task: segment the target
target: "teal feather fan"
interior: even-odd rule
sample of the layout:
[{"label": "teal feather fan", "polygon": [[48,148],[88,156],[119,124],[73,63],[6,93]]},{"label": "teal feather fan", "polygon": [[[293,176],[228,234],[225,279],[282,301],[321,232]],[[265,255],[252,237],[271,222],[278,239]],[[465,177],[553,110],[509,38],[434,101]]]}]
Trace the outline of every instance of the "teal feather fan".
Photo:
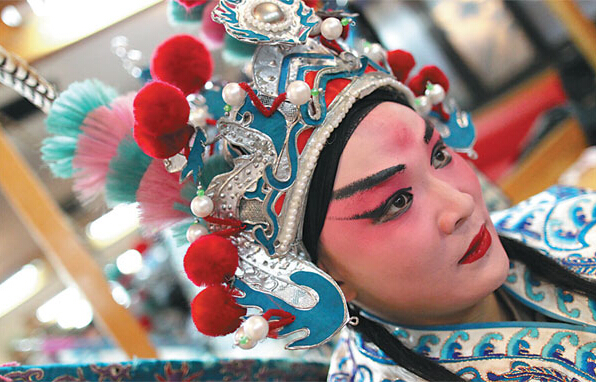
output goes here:
[{"label": "teal feather fan", "polygon": [[72,164],[76,149],[78,138],[82,132],[81,127],[89,113],[101,106],[107,106],[118,94],[114,89],[103,84],[97,80],[87,80],[82,82],[74,83],[56,99],[53,103],[46,121],[47,132],[55,136],[44,139],[41,150],[43,159],[49,166],[55,176],[63,178],[68,178],[74,175]]},{"label": "teal feather fan", "polygon": [[113,99],[117,97],[118,93],[112,88],[105,85],[97,80],[93,79],[74,83],[69,86],[67,90],[60,94],[60,95],[53,104],[46,120],[47,131],[51,134],[58,135],[76,137],[81,133],[81,126],[84,120],[90,112],[101,106],[109,105]]},{"label": "teal feather fan", "polygon": [[62,178],[70,178],[75,174],[72,166],[72,162],[76,149],[77,139],[69,136],[53,136],[43,140],[41,150],[43,160],[47,162],[54,176]]},{"label": "teal feather fan", "polygon": [[194,219],[189,219],[178,224],[170,228],[170,234],[172,238],[174,243],[177,247],[181,247],[188,246],[189,244],[186,234],[190,226],[195,223]]},{"label": "teal feather fan", "polygon": [[136,193],[142,178],[152,160],[152,158],[143,153],[134,140],[130,136],[122,140],[118,147],[117,154],[110,162],[108,174],[106,180],[106,187],[105,192],[106,202],[110,208],[121,203],[132,203],[136,202]]}]

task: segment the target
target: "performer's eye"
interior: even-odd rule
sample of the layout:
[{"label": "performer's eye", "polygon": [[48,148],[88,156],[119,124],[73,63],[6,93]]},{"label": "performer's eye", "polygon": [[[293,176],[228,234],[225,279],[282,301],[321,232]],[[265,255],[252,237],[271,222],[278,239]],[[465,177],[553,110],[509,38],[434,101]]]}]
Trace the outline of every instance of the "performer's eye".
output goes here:
[{"label": "performer's eye", "polygon": [[451,162],[452,158],[451,154],[448,151],[442,139],[439,139],[433,148],[431,159],[431,164],[435,169],[439,169],[445,167]]},{"label": "performer's eye", "polygon": [[398,191],[389,198],[384,204],[382,209],[382,213],[379,217],[375,219],[375,223],[383,223],[396,218],[402,215],[409,209],[412,204],[413,200],[413,194],[409,191],[411,191],[411,187],[407,187]]}]

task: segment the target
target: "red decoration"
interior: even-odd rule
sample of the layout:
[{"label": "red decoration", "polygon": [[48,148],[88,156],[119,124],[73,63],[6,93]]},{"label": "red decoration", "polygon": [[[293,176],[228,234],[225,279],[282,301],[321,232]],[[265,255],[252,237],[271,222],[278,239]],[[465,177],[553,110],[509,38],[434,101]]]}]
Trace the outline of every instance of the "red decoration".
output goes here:
[{"label": "red decoration", "polygon": [[300,133],[297,138],[296,143],[299,154],[302,154],[303,151],[305,146],[308,141],[314,130],[314,128],[307,128]]},{"label": "red decoration", "polygon": [[191,303],[191,313],[193,321],[198,330],[202,333],[209,336],[222,336],[234,332],[241,324],[241,317],[246,315],[246,309],[237,304],[229,289],[222,285],[214,285],[208,287],[199,293]]},{"label": "red decoration", "polygon": [[219,218],[212,216],[208,216],[203,218],[203,219],[209,223],[230,226],[231,228],[226,229],[218,231],[212,234],[224,237],[228,237],[236,234],[242,231],[247,227],[240,221],[235,219],[231,219]]},{"label": "red decoration", "polygon": [[249,97],[253,103],[256,108],[267,118],[271,116],[277,109],[286,98],[286,93],[279,94],[273,102],[270,108],[268,108],[263,105],[261,101],[257,96],[254,91],[247,83],[244,82],[239,84],[242,89],[248,93]]},{"label": "red decoration", "polygon": [[278,198],[278,199],[275,203],[274,209],[277,215],[279,216],[283,207],[283,206],[285,199],[285,193],[282,193]]},{"label": "red decoration", "polygon": [[194,130],[187,124],[190,108],[183,93],[175,87],[163,82],[155,81],[146,85],[139,91],[134,100],[134,115],[135,119],[134,138],[141,149],[148,155],[155,158],[167,158],[173,156],[186,146]]},{"label": "red decoration", "polygon": [[304,0],[304,3],[309,7],[314,9],[315,11],[319,9],[319,0]]},{"label": "red decoration", "polygon": [[210,78],[213,72],[213,62],[210,53],[202,42],[190,35],[176,35],[163,42],[154,52],[151,61],[150,70],[153,77],[165,82],[175,85],[187,95],[199,91]]},{"label": "red decoration", "polygon": [[[328,48],[333,50],[337,53],[339,54],[343,52],[344,51],[337,41],[333,40],[329,40],[327,39],[321,34],[319,38],[322,45]],[[342,37],[345,31],[345,26],[342,30]]]},{"label": "red decoration", "polygon": [[449,80],[445,75],[438,67],[434,66],[426,66],[421,69],[419,73],[408,82],[408,85],[413,92],[416,96],[420,96],[424,94],[426,88],[427,82],[431,82],[433,84],[438,84],[442,86],[446,94],[449,89]]},{"label": "red decoration", "polygon": [[392,50],[387,53],[387,59],[388,63],[391,68],[393,74],[400,82],[404,83],[408,77],[411,70],[415,65],[415,61],[413,56],[409,52],[397,49],[399,50]]},{"label": "red decoration", "polygon": [[233,277],[238,265],[238,250],[229,240],[217,235],[205,235],[193,242],[188,249],[183,262],[185,271],[189,279],[198,286],[220,284]]},{"label": "red decoration", "polygon": [[[351,80],[346,78],[336,78],[331,80],[327,81],[326,86],[324,90],[324,94],[325,100],[327,107],[332,103],[339,93],[345,89],[351,82]],[[318,71],[310,71],[306,73],[304,81],[308,83],[312,90],[314,85],[314,81]],[[365,69],[365,73],[376,71],[373,67],[367,66]]]},{"label": "red decoration", "polygon": [[269,320],[273,317],[280,317],[276,320],[269,321],[269,329],[268,336],[272,338],[277,338],[279,330],[285,326],[290,324],[294,322],[296,318],[294,315],[281,309],[271,309],[263,314],[263,318]]},{"label": "red decoration", "polygon": [[177,2],[183,6],[188,10],[192,8],[203,4],[207,2],[209,0],[176,0]]}]

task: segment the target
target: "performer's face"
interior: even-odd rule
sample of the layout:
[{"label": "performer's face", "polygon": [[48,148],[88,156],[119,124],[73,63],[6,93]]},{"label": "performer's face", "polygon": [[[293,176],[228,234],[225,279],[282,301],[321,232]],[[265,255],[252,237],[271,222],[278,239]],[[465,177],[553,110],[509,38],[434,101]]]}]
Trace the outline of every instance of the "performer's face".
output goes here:
[{"label": "performer's face", "polygon": [[320,238],[322,250],[319,262],[340,284],[348,300],[354,300],[361,306],[387,319],[405,324],[444,323],[454,320],[459,313],[473,306],[501,285],[508,273],[508,258],[498,238],[483,200],[478,179],[464,159],[445,147],[439,135],[415,111],[396,103],[386,102],[377,106],[364,118],[351,137],[341,156],[334,186],[334,193]]}]

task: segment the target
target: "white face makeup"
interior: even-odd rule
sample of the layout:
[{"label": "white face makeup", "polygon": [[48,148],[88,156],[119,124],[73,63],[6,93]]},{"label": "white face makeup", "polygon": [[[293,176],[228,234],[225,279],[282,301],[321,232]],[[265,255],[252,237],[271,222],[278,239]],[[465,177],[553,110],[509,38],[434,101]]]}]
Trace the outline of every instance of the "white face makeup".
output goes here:
[{"label": "white face makeup", "polygon": [[385,102],[374,108],[362,121],[349,140],[341,156],[335,182],[334,193],[320,238],[323,250],[319,263],[341,284],[347,299],[355,299],[360,306],[389,320],[403,324],[446,323],[457,319],[458,314],[476,305],[503,283],[508,271],[508,259],[489,217],[476,175],[461,157],[445,147],[438,133],[411,109],[397,103]]}]

